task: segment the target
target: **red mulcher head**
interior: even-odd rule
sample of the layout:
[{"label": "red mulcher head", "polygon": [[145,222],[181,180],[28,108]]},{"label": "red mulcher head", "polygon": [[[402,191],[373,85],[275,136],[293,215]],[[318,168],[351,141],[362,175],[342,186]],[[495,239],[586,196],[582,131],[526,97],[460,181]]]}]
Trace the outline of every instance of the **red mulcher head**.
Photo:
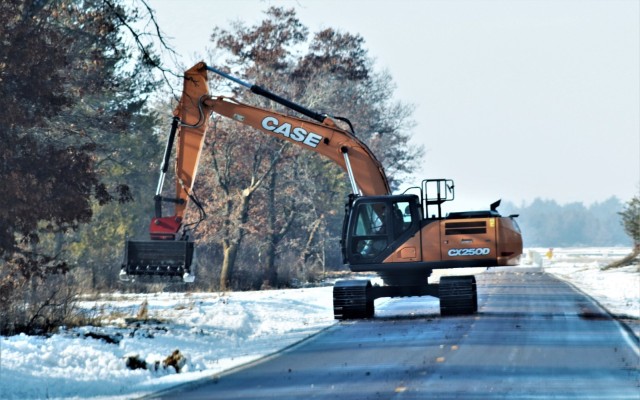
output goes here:
[{"label": "red mulcher head", "polygon": [[195,278],[194,269],[195,260],[194,253],[194,242],[187,240],[175,240],[177,233],[180,230],[182,219],[173,215],[172,217],[157,217],[152,219],[150,226],[150,240],[126,240],[124,258],[120,274],[120,279],[127,282],[131,276],[145,277],[156,276],[164,278],[181,277],[184,282],[193,282]]},{"label": "red mulcher head", "polygon": [[195,278],[195,271],[194,242],[185,240],[146,240],[142,241],[132,240],[126,240],[124,259],[120,274],[120,279],[126,281],[132,276],[143,276],[180,277],[186,282],[193,282]]}]

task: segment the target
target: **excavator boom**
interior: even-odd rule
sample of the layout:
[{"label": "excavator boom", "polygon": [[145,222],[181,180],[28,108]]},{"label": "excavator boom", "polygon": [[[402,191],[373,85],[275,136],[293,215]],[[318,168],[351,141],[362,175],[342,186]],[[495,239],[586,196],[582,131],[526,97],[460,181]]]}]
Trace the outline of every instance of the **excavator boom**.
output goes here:
[{"label": "excavator boom", "polygon": [[204,103],[215,113],[233,119],[267,134],[300,146],[306,149],[325,156],[348,172],[352,174],[359,193],[365,196],[390,194],[389,184],[381,164],[377,160],[367,146],[351,133],[338,127],[331,118],[327,117],[322,124],[241,103],[233,98],[221,97],[206,99]]},{"label": "excavator boom", "polygon": [[[183,276],[185,280],[192,279],[193,246],[186,246],[184,257],[172,250],[178,247],[168,242],[178,240],[187,204],[194,199],[193,188],[211,113],[215,113],[252,127],[261,132],[292,143],[327,157],[346,171],[350,178],[354,194],[366,196],[390,194],[390,187],[384,169],[368,147],[352,133],[339,127],[331,117],[311,111],[297,104],[282,98],[258,86],[245,83],[203,63],[199,63],[185,72],[182,97],[174,111],[174,118],[166,149],[155,198],[156,212],[149,226],[150,240],[127,240],[125,259],[122,267],[121,278],[126,279],[128,275],[148,275]],[[267,97],[316,121],[312,121],[249,105],[232,98],[222,96],[210,97],[207,71],[215,72],[248,87],[255,93]],[[166,198],[161,195],[173,144],[176,139],[175,197]],[[174,203],[174,214],[166,217],[162,212],[162,203]]]}]

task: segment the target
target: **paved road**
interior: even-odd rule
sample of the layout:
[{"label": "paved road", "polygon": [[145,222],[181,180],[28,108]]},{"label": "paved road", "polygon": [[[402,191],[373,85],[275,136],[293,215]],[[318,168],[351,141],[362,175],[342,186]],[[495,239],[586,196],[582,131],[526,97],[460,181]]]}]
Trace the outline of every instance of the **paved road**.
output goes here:
[{"label": "paved road", "polygon": [[371,320],[343,322],[295,348],[271,359],[240,371],[164,394],[164,398],[199,399],[505,399],[640,399],[640,361],[637,344],[622,332],[620,326],[588,299],[563,282],[535,270],[513,269],[496,269],[478,276],[479,311],[478,315],[440,318],[436,299],[426,298],[393,299],[377,303],[376,317]]}]

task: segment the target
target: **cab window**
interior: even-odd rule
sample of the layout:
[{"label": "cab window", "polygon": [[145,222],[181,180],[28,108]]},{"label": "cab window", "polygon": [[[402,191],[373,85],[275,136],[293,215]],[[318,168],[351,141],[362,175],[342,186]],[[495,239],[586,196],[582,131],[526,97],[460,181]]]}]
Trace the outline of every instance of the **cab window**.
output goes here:
[{"label": "cab window", "polygon": [[404,202],[395,202],[392,207],[393,213],[394,240],[399,237],[403,234],[410,228],[412,220],[409,203],[408,200]]},{"label": "cab window", "polygon": [[358,205],[356,221],[351,246],[351,254],[359,258],[374,258],[384,250],[388,244],[388,222],[387,224],[388,208],[386,203],[366,203]]},{"label": "cab window", "polygon": [[393,250],[394,242],[399,243],[406,234],[416,225],[414,219],[419,218],[419,214],[412,215],[412,204],[410,199],[391,201],[391,199],[374,202],[365,202],[357,205],[351,220],[353,224],[350,228],[351,235],[348,250],[350,262],[367,262]]}]

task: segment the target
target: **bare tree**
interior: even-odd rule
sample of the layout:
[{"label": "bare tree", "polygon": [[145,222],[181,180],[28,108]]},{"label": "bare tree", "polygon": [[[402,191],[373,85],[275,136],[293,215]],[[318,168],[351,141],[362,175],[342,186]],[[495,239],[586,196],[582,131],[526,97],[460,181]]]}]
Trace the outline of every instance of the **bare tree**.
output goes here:
[{"label": "bare tree", "polygon": [[[203,161],[210,172],[200,172],[208,177],[202,183],[202,191],[207,193],[209,207],[217,210],[198,237],[206,243],[219,243],[223,251],[220,287],[228,289],[244,236],[250,235],[263,254],[265,265],[253,268],[271,286],[279,284],[278,264],[285,256],[295,269],[304,270],[305,265],[325,265],[328,242],[336,253],[331,259],[339,259],[339,244],[342,210],[347,193],[345,172],[320,157],[293,146],[284,146],[278,140],[250,130],[234,122],[219,120],[209,134],[211,150]],[[407,144],[411,127],[411,107],[391,102],[393,87],[389,75],[374,73],[362,37],[328,29],[318,32],[309,42],[306,28],[301,24],[293,10],[269,8],[264,21],[250,28],[238,23],[231,32],[215,28],[212,36],[218,50],[227,54],[226,64],[243,77],[309,108],[332,115],[350,115],[361,131],[358,135],[376,149],[392,177],[409,170],[421,153]],[[295,113],[240,89],[235,94],[245,102],[291,114]]]},{"label": "bare tree", "polygon": [[[618,214],[621,216],[621,222],[627,235],[633,240],[633,249],[631,253],[622,259],[612,263],[604,267],[603,270],[624,267],[638,262],[640,257],[640,196],[635,196],[627,203],[623,211]],[[640,265],[638,265],[638,271],[640,271]]]}]

